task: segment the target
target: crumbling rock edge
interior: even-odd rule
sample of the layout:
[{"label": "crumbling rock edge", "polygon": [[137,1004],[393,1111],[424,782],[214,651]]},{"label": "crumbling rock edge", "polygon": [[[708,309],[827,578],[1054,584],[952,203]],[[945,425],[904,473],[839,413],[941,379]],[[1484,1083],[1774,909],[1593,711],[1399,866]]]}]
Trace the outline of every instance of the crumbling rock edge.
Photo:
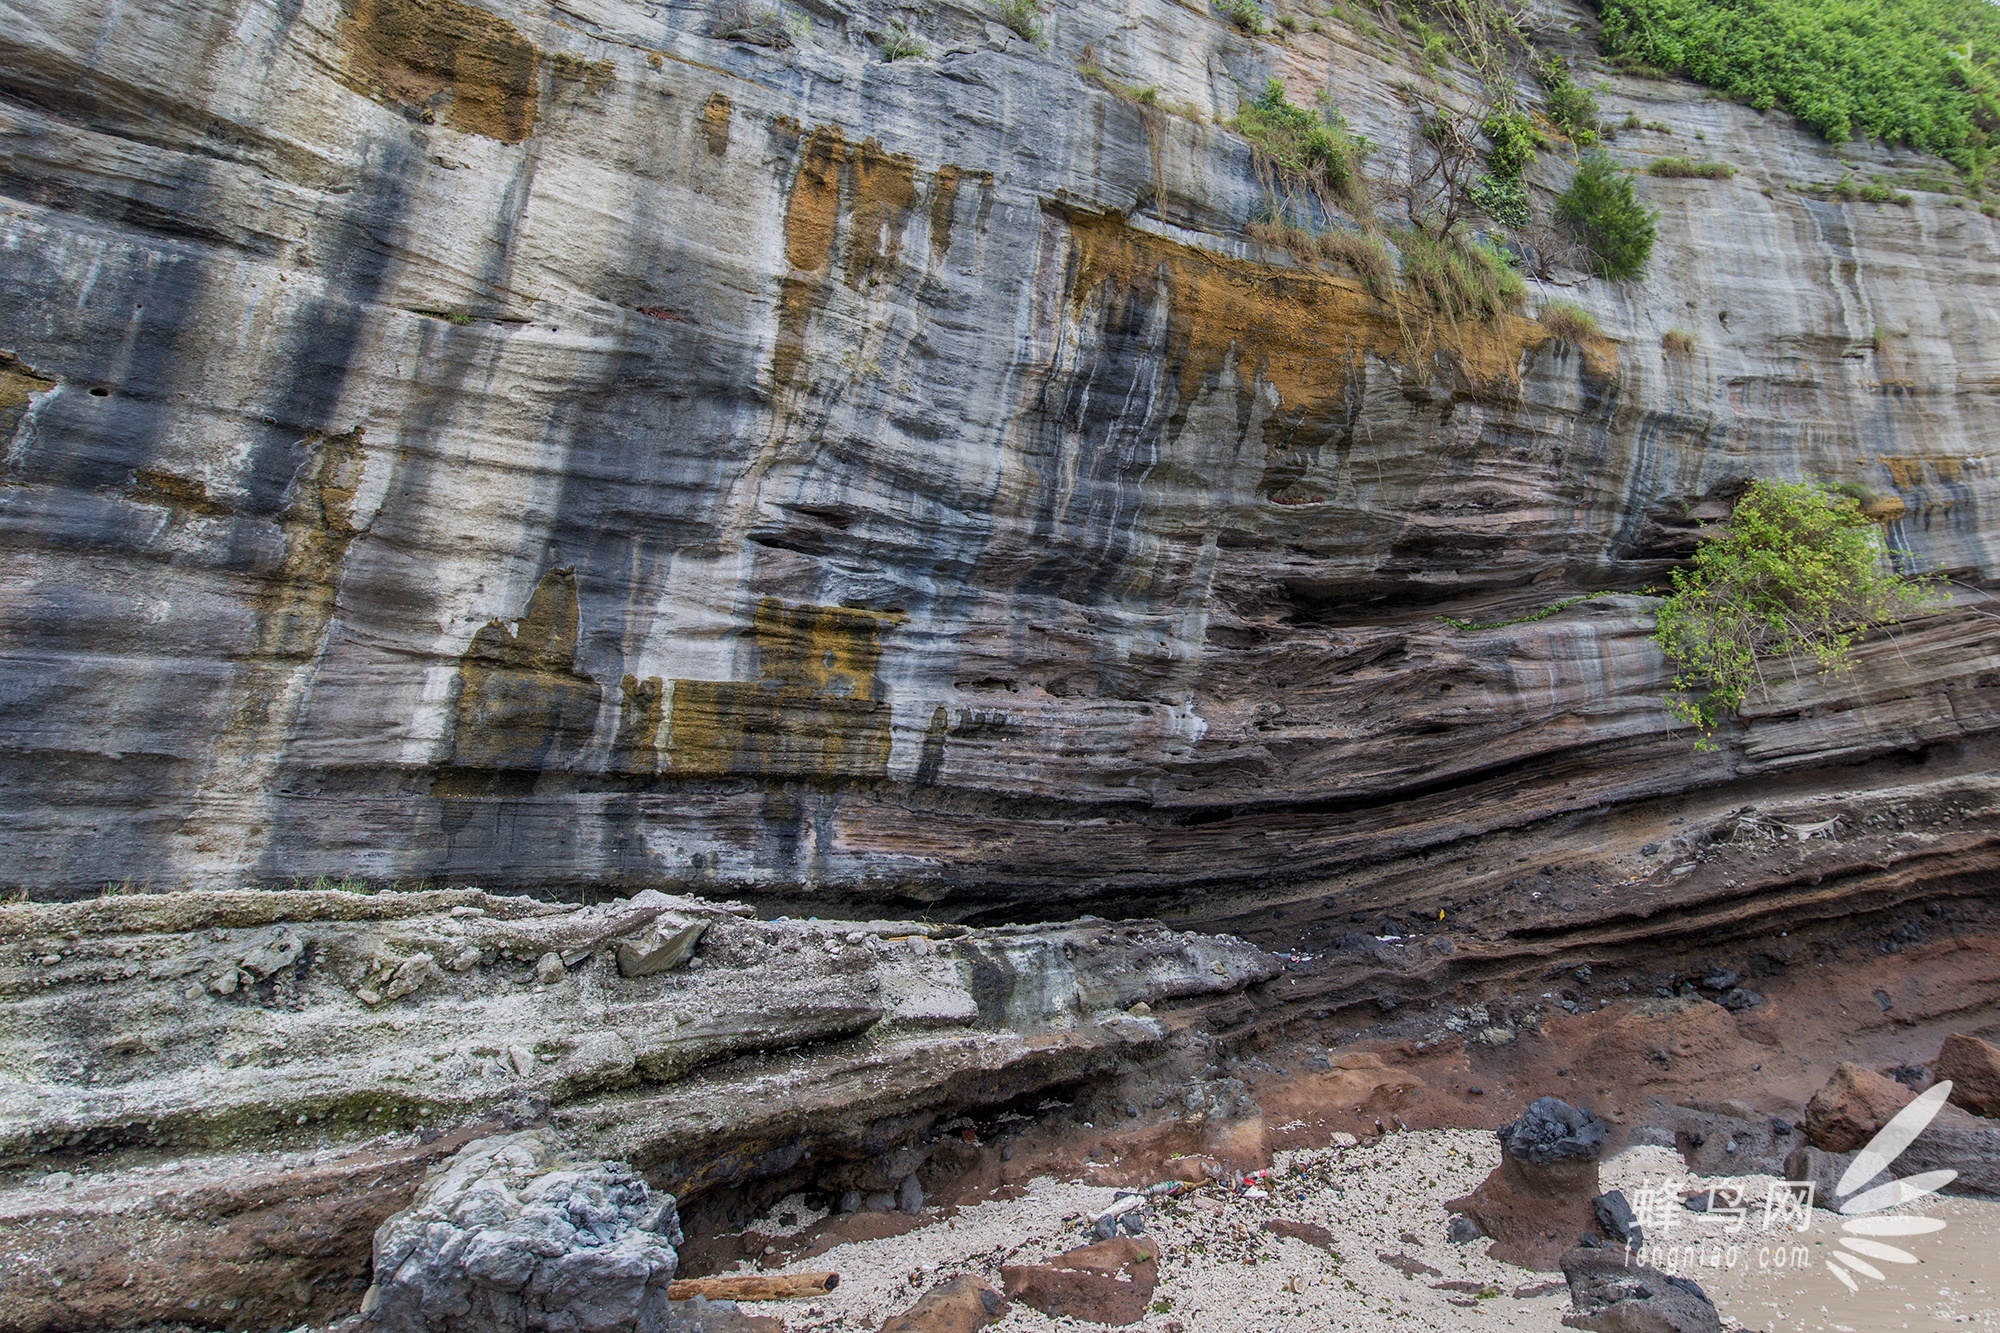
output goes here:
[{"label": "crumbling rock edge", "polygon": [[[679,1195],[761,1182],[912,1195],[940,1123],[965,1108],[995,1106],[1156,1057],[1207,1009],[1279,974],[1281,961],[1237,938],[1172,930],[1156,922],[1094,920],[980,930],[907,921],[762,921],[741,905],[643,892],[628,900],[576,907],[456,890],[368,896],[329,891],[112,896],[88,903],[0,906],[0,995],[16,1018],[0,1036],[0,1166],[11,1179],[0,1191],[0,1325],[37,1332],[126,1326],[226,1309],[231,1320],[278,1322],[346,1314],[368,1269],[368,1231],[407,1202],[426,1173],[474,1137],[532,1126],[554,1150],[632,1163],[651,1188]],[[620,968],[620,956],[648,958],[696,935],[677,967]],[[64,1189],[33,1182],[87,1160],[87,1181]]]}]

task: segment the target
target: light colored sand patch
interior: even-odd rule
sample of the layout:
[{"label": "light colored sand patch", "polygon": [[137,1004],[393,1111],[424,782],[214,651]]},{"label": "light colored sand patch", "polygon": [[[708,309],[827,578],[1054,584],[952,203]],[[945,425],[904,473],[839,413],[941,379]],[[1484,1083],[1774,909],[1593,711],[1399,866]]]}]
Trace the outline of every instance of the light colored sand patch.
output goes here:
[{"label": "light colored sand patch", "polygon": [[1879,1281],[1856,1273],[1852,1292],[1829,1271],[1828,1255],[1841,1248],[1843,1217],[1814,1208],[1803,1231],[1781,1225],[1776,1210],[1767,1222],[1765,1204],[1776,1179],[1765,1175],[1702,1179],[1687,1172],[1678,1154],[1661,1147],[1629,1150],[1604,1164],[1604,1187],[1621,1189],[1638,1206],[1643,1190],[1665,1191],[1675,1197],[1693,1189],[1735,1189],[1746,1208],[1742,1218],[1696,1214],[1675,1205],[1649,1233],[1649,1260],[1700,1282],[1724,1315],[1748,1327],[1793,1333],[1924,1333],[1931,1330],[2000,1329],[2000,1203],[1934,1197],[1893,1211],[1944,1220],[1944,1230],[1924,1235],[1880,1238],[1917,1258],[1913,1264],[1866,1260],[1883,1275]]},{"label": "light colored sand patch", "polygon": [[[1353,1148],[1281,1155],[1269,1199],[1252,1200],[1212,1187],[1152,1211],[1147,1234],[1159,1245],[1161,1281],[1155,1297],[1163,1306],[1133,1328],[1162,1333],[1177,1323],[1185,1333],[1269,1333],[1273,1330],[1548,1330],[1557,1328],[1569,1302],[1559,1274],[1538,1274],[1490,1260],[1482,1242],[1456,1247],[1445,1238],[1445,1201],[1469,1192],[1498,1163],[1498,1145],[1489,1131],[1400,1132]],[[783,1314],[793,1331],[876,1329],[940,1279],[969,1271],[997,1284],[1002,1263],[1039,1261],[1091,1240],[1081,1220],[1110,1204],[1114,1192],[1101,1186],[1038,1177],[1025,1198],[987,1202],[905,1236],[840,1246],[793,1268],[837,1270],[841,1287],[810,1307],[788,1305]],[[1263,1230],[1270,1217],[1316,1224],[1333,1233],[1335,1253]],[[1016,1305],[994,1328],[1011,1333],[1083,1327]],[[1407,1276],[1378,1257],[1387,1253],[1438,1271]],[[1516,1297],[1515,1290],[1552,1285],[1549,1293]]]}]

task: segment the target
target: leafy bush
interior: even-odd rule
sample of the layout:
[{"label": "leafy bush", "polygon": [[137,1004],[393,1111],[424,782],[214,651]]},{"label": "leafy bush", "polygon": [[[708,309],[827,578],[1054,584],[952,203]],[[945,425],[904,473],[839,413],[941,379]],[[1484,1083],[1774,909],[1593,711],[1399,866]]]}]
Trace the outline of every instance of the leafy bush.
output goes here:
[{"label": "leafy bush", "polygon": [[1532,221],[1532,211],[1525,181],[1519,176],[1504,178],[1490,174],[1479,177],[1468,187],[1467,194],[1472,204],[1496,223],[1516,230],[1528,227]]},{"label": "leafy bush", "polygon": [[1316,111],[1289,103],[1282,81],[1272,76],[1261,94],[1240,110],[1232,128],[1249,141],[1260,162],[1289,180],[1351,203],[1360,201],[1361,167],[1372,147],[1366,140],[1349,132],[1341,114],[1323,97]]},{"label": "leafy bush", "polygon": [[1497,179],[1519,178],[1545,143],[1528,114],[1517,111],[1495,111],[1484,118],[1480,129],[1490,143],[1485,160],[1490,171]]},{"label": "leafy bush", "polygon": [[1806,661],[1825,675],[1848,667],[1855,642],[1868,629],[1938,605],[1943,601],[1930,580],[1903,578],[1892,571],[1881,529],[1864,516],[1854,499],[1815,482],[1792,483],[1757,481],[1737,503],[1725,532],[1700,544],[1690,567],[1673,571],[1673,593],[1660,606],[1653,638],[1675,667],[1669,709],[1699,730],[1701,747],[1721,720],[1738,709],[1752,690],[1767,691],[1766,659],[1785,657],[1794,673]]},{"label": "leafy bush", "polygon": [[1898,141],[1952,157],[1964,168],[1991,149],[1995,126],[1996,54],[2000,54],[2000,8],[1985,0],[1616,0],[1603,0],[1602,41],[1611,54],[1695,79],[1762,110],[1781,106],[1833,142],[1859,136]]},{"label": "leafy bush", "polygon": [[1684,157],[1668,156],[1654,159],[1647,169],[1655,177],[1670,178],[1688,178],[1718,180],[1728,179],[1736,175],[1736,168],[1723,163],[1703,161],[1699,162]]},{"label": "leafy bush", "polygon": [[1519,111],[1491,111],[1479,126],[1489,145],[1485,155],[1488,172],[1471,183],[1465,191],[1471,203],[1496,223],[1515,229],[1525,228],[1533,221],[1528,191],[1522,174],[1545,142],[1529,116]]},{"label": "leafy bush", "polygon": [[1270,30],[1262,9],[1255,0],[1214,0],[1217,11],[1237,26],[1252,35],[1263,35]]},{"label": "leafy bush", "polygon": [[1600,332],[1595,316],[1581,307],[1569,302],[1548,302],[1539,310],[1536,317],[1539,323],[1558,339],[1579,344],[1588,339],[1598,337]]},{"label": "leafy bush", "polygon": [[1862,201],[1876,203],[1894,203],[1907,206],[1913,203],[1913,196],[1897,191],[1892,187],[1880,182],[1871,182],[1858,188],[1854,194]]},{"label": "leafy bush", "polygon": [[1001,0],[998,9],[998,17],[1003,24],[1025,40],[1032,43],[1041,43],[1044,33],[1040,10],[1036,0]]},{"label": "leafy bush", "polygon": [[1683,357],[1691,355],[1696,344],[1696,339],[1694,333],[1678,328],[1671,328],[1661,335],[1661,346],[1664,353],[1670,356]]},{"label": "leafy bush", "polygon": [[1649,258],[1656,234],[1657,215],[1637,201],[1630,179],[1600,152],[1587,155],[1568,188],[1557,200],[1558,215],[1567,223],[1590,254],[1592,269],[1604,278],[1623,279],[1638,275]]},{"label": "leafy bush", "polygon": [[1504,250],[1468,238],[1458,229],[1439,236],[1417,228],[1402,232],[1396,240],[1401,253],[1402,276],[1411,292],[1448,320],[1491,317],[1508,309],[1517,308],[1525,301],[1525,283]]},{"label": "leafy bush", "polygon": [[1594,97],[1571,80],[1567,65],[1560,57],[1550,56],[1537,66],[1537,75],[1545,91],[1544,112],[1557,130],[1580,146],[1594,145],[1598,141],[1597,118],[1598,109]]}]

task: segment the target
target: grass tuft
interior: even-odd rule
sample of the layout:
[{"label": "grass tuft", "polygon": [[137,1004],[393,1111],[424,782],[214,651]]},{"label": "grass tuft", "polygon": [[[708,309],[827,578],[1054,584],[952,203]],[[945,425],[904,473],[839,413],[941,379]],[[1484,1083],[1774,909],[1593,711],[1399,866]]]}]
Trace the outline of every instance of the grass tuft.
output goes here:
[{"label": "grass tuft", "polygon": [[1505,252],[1454,231],[1438,237],[1420,229],[1410,229],[1397,237],[1403,279],[1411,294],[1448,321],[1491,318],[1507,310],[1519,308],[1525,302],[1526,284]]},{"label": "grass tuft", "polygon": [[1600,330],[1594,315],[1572,302],[1547,302],[1537,314],[1537,321],[1558,339],[1576,344],[1600,336]]},{"label": "grass tuft", "polygon": [[1396,272],[1394,262],[1384,242],[1378,237],[1361,232],[1335,229],[1324,232],[1318,238],[1319,252],[1328,259],[1344,264],[1354,272],[1370,295],[1379,300],[1387,300],[1393,294]]},{"label": "grass tuft", "polygon": [[1674,357],[1686,357],[1691,355],[1696,344],[1696,339],[1694,333],[1678,328],[1670,328],[1661,335],[1661,347],[1666,355]]},{"label": "grass tuft", "polygon": [[876,41],[885,61],[892,62],[908,58],[923,59],[929,54],[927,46],[901,19],[893,20],[887,29],[874,35]]},{"label": "grass tuft", "polygon": [[1648,167],[1649,173],[1655,177],[1668,178],[1723,180],[1731,178],[1736,174],[1736,168],[1727,164],[1709,161],[1696,161],[1680,156],[1665,156],[1654,159]]},{"label": "grass tuft", "polygon": [[998,9],[998,17],[1003,24],[1028,42],[1039,44],[1043,41],[1044,31],[1040,8],[1035,0],[1001,0]]}]

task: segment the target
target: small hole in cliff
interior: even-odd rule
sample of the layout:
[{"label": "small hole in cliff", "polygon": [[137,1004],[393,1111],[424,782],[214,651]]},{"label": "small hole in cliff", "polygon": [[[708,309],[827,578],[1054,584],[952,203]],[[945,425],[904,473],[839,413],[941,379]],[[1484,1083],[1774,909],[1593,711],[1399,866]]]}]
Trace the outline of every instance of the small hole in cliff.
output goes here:
[{"label": "small hole in cliff", "polygon": [[91,387],[89,391],[90,396],[101,398],[109,396],[109,390],[101,386]]}]

